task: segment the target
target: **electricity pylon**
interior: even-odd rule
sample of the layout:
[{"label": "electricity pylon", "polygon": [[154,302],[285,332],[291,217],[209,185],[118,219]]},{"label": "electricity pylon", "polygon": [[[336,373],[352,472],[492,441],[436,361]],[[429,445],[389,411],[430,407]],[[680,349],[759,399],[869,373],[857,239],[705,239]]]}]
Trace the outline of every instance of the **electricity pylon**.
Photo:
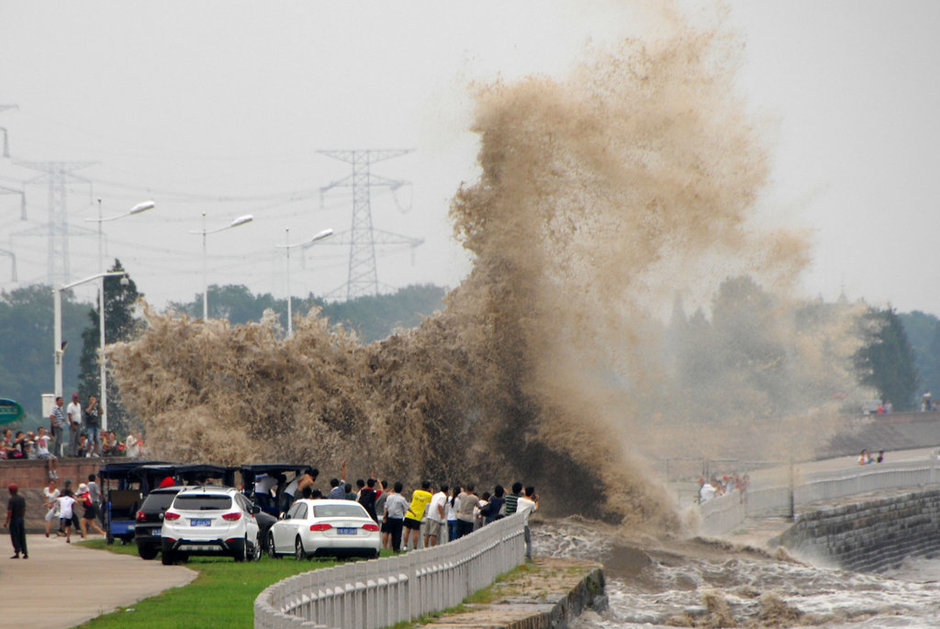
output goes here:
[{"label": "electricity pylon", "polygon": [[349,234],[350,253],[346,296],[347,300],[361,296],[378,294],[378,279],[376,263],[375,245],[407,244],[415,247],[421,244],[423,240],[374,229],[372,221],[371,206],[371,188],[376,187],[386,187],[395,190],[408,182],[386,178],[371,173],[371,164],[410,153],[413,149],[392,149],[382,150],[367,149],[363,150],[320,150],[319,153],[350,164],[353,170],[350,175],[320,188],[321,206],[324,193],[335,187],[348,187],[352,188],[353,202],[352,224]]},{"label": "electricity pylon", "polygon": [[70,279],[69,246],[69,235],[70,231],[66,209],[67,205],[66,184],[68,178],[87,181],[73,175],[74,171],[91,166],[95,162],[61,162],[57,161],[41,162],[17,161],[18,165],[45,173],[45,174],[30,181],[37,181],[48,177],[48,190],[49,200],[48,205],[49,219],[47,224],[41,228],[46,230],[48,242],[47,253],[47,281],[52,286],[68,283]]}]

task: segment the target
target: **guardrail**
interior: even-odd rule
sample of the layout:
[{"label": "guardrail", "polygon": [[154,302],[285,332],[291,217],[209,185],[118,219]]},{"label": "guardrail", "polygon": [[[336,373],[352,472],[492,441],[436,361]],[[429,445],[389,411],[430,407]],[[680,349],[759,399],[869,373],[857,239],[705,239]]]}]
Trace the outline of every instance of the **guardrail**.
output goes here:
[{"label": "guardrail", "polygon": [[768,475],[759,480],[756,475],[745,494],[736,491],[712,499],[699,505],[702,520],[701,531],[707,534],[718,535],[730,532],[748,517],[792,515],[796,507],[814,502],[832,500],[882,490],[925,487],[940,484],[940,462],[933,457],[918,461],[905,461],[857,466],[849,469],[801,474],[797,466],[792,473],[784,473],[785,479],[774,479]]},{"label": "guardrail", "polygon": [[518,514],[494,522],[460,539],[430,548],[414,551],[394,557],[346,564],[293,576],[266,588],[254,602],[254,625],[256,629],[315,627],[319,629],[351,627],[377,629],[417,618],[425,614],[455,606],[470,594],[491,584],[496,577],[523,563],[525,554],[524,530],[526,515]]}]

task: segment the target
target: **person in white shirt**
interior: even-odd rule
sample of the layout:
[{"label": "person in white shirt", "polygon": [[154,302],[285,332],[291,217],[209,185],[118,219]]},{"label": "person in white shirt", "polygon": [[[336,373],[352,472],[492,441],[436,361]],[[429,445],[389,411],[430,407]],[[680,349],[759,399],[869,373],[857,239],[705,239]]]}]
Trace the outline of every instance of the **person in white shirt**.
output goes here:
[{"label": "person in white shirt", "polygon": [[131,458],[136,458],[140,456],[140,450],[139,441],[132,432],[128,436],[125,442],[126,448],[126,457]]},{"label": "person in white shirt", "polygon": [[539,496],[535,492],[534,486],[525,487],[524,495],[519,497],[517,503],[516,513],[523,513],[525,517],[525,525],[524,529],[526,548],[526,560],[532,561],[532,554],[531,533],[529,525],[529,516],[538,509],[539,503]]},{"label": "person in white shirt", "polygon": [[74,393],[72,397],[72,401],[67,407],[66,412],[69,428],[69,444],[68,455],[74,457],[77,453],[82,421],[82,408],[79,402],[79,397],[78,393]]},{"label": "person in white shirt", "polygon": [[72,526],[73,507],[76,501],[70,489],[65,489],[64,494],[58,498],[60,525],[64,529],[67,543],[70,543],[70,537]]},{"label": "person in white shirt", "polygon": [[57,500],[60,494],[56,481],[54,479],[49,481],[49,485],[43,489],[44,503],[48,510],[45,516],[45,536],[49,538],[50,534],[52,521],[58,514],[58,504]]},{"label": "person in white shirt", "polygon": [[424,539],[424,548],[436,546],[442,535],[442,531],[446,521],[446,514],[445,505],[447,502],[447,497],[448,485],[441,485],[438,492],[434,494],[428,506],[427,515],[427,522]]}]

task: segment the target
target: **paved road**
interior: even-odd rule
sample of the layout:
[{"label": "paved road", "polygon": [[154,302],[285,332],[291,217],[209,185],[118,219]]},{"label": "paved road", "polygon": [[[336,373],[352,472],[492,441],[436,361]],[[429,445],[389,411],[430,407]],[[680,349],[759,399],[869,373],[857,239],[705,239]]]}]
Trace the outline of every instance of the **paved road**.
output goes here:
[{"label": "paved road", "polygon": [[181,566],[163,566],[160,561],[145,561],[135,556],[123,555],[84,548],[74,544],[66,544],[63,538],[28,535],[29,560],[8,559],[13,554],[8,531],[4,528],[0,546],[4,549],[0,556],[0,584],[5,610],[0,616],[0,627],[23,627],[57,629],[75,626],[121,606],[129,606],[140,600],[157,594],[168,588],[186,585],[196,577],[198,573]]},{"label": "paved road", "polygon": [[[782,517],[750,517],[732,531],[718,536],[742,545],[749,545],[773,551],[771,541],[793,525],[790,519]],[[798,478],[801,473],[827,471],[856,471],[866,468],[858,464],[856,455],[795,464],[794,470]],[[937,457],[938,447],[923,448],[886,452],[886,462],[933,460]],[[785,477],[788,473],[787,467],[767,469],[754,472],[755,487],[764,477],[769,479]],[[825,502],[832,505],[857,502],[871,499],[872,494],[862,494]],[[912,492],[913,487],[894,490],[881,490],[873,493],[880,497]],[[819,507],[818,503],[797,507],[797,512],[814,510]]]}]

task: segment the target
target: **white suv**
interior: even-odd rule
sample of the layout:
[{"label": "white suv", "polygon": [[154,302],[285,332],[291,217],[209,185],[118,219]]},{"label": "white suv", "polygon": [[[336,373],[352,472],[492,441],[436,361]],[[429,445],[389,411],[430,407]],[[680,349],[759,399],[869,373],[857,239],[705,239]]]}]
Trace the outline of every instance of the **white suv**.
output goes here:
[{"label": "white suv", "polygon": [[162,560],[167,566],[186,559],[191,555],[213,555],[220,554],[233,556],[235,561],[260,560],[259,527],[254,515],[261,510],[236,489],[218,486],[203,486],[184,489],[178,493],[165,513],[161,532]]}]

